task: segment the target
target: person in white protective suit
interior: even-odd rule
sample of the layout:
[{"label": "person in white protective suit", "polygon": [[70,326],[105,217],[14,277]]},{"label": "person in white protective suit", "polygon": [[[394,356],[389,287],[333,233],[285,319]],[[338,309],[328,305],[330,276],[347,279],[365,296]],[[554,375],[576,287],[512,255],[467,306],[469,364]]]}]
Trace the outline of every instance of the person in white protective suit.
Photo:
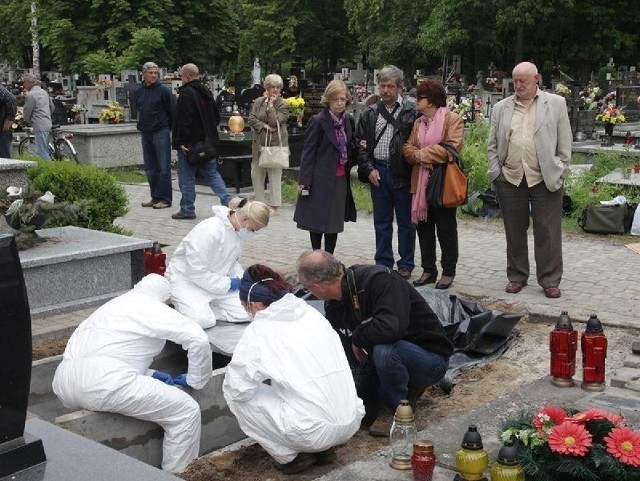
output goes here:
[{"label": "person in white protective suit", "polygon": [[[174,473],[183,471],[191,460],[198,456],[201,430],[201,414],[199,404],[177,385],[201,390],[212,376],[212,357],[208,337],[199,326],[164,303],[170,296],[170,283],[160,275],[149,274],[136,284],[132,290],[106,303],[80,324],[68,341],[62,360],[56,371],[53,382],[53,390],[65,407],[118,413],[159,424],[164,430],[162,470]],[[167,339],[179,344],[188,352],[188,371],[174,378],[166,373],[149,369],[153,359],[163,348]]]},{"label": "person in white protective suit", "polygon": [[244,273],[239,289],[240,299],[255,319],[245,330],[227,367],[223,387],[224,398],[245,434],[256,441],[275,459],[274,467],[285,474],[295,474],[314,464],[327,464],[336,458],[334,446],[345,443],[359,428],[364,412],[363,402],[357,396],[353,378],[340,340],[326,319],[315,309],[304,301],[290,293],[291,287],[280,275],[265,265],[255,264]]},{"label": "person in white protective suit", "polygon": [[270,209],[265,203],[242,199],[236,210],[221,206],[212,207],[214,215],[196,225],[179,244],[164,275],[172,284],[172,302],[176,309],[187,317],[195,321],[204,329],[215,326],[217,320],[232,322],[248,322],[250,318],[240,303],[237,292],[243,271],[239,261],[244,243],[269,223]]}]

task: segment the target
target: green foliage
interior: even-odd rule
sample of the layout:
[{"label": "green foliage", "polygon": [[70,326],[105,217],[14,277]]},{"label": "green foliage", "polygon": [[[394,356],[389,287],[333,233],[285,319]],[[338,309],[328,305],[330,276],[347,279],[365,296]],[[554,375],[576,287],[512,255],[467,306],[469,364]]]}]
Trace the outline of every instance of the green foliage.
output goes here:
[{"label": "green foliage", "polygon": [[146,61],[152,59],[159,64],[165,64],[168,60],[165,48],[165,40],[161,31],[156,28],[143,28],[132,33],[131,43],[117,60],[116,64],[119,70],[130,69],[136,69]]},{"label": "green foliage", "polygon": [[465,168],[469,182],[468,191],[470,194],[477,191],[483,192],[490,187],[488,172],[487,142],[489,130],[489,126],[482,118],[478,118],[475,122],[471,124],[468,131],[465,136],[462,156],[465,162]]},{"label": "green foliage", "polygon": [[117,68],[115,55],[112,53],[107,53],[103,48],[93,53],[88,54],[84,57],[83,64],[83,71],[95,76],[106,73],[115,73]]},{"label": "green foliage", "polygon": [[640,187],[625,187],[622,192],[620,185],[597,183],[598,179],[610,173],[615,169],[627,169],[634,163],[638,161],[637,157],[617,152],[605,152],[594,155],[591,169],[571,177],[565,188],[566,192],[572,199],[573,209],[570,217],[577,222],[586,206],[604,200],[610,200],[619,195],[624,194],[628,201],[640,202]]},{"label": "green foliage", "polygon": [[[81,216],[71,225],[110,232],[125,233],[122,228],[112,225],[115,218],[125,215],[128,209],[128,200],[125,189],[115,181],[114,177],[106,171],[92,166],[82,166],[69,162],[40,162],[37,167],[28,171],[33,187],[38,190],[44,191],[49,190],[56,196],[56,200],[70,202],[75,202],[87,199],[91,201],[86,216]],[[51,227],[70,224],[53,223]]]},{"label": "green foliage", "polygon": [[[358,181],[352,179],[351,187],[357,212],[361,212],[372,213],[372,203],[370,195],[369,186]],[[282,199],[284,203],[295,205],[298,197],[297,188],[297,184],[295,180],[283,180],[282,187]]]}]

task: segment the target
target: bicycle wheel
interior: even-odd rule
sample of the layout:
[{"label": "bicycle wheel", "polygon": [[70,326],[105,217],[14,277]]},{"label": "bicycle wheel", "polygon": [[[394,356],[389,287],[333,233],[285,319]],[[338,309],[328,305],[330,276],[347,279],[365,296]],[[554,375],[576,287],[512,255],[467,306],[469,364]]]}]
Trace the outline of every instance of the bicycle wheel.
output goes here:
[{"label": "bicycle wheel", "polygon": [[22,140],[19,144],[18,149],[18,155],[24,155],[36,157],[39,157],[38,153],[36,148],[35,137],[29,136]]},{"label": "bicycle wheel", "polygon": [[60,138],[56,140],[55,149],[57,151],[57,155],[53,157],[54,160],[63,161],[73,161],[77,164],[79,163],[77,155],[75,149],[71,143],[65,138]]}]

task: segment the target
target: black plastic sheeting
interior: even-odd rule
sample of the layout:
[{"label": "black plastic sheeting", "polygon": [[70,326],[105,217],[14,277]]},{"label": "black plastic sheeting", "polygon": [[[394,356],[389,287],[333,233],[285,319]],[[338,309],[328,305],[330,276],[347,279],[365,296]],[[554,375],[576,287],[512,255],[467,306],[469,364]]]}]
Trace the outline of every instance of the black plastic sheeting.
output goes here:
[{"label": "black plastic sheeting", "polygon": [[[445,291],[423,286],[415,289],[421,294],[438,317],[445,330],[447,336],[453,343],[455,350],[449,361],[449,368],[439,385],[447,392],[451,391],[459,374],[475,365],[482,364],[498,358],[503,355],[520,332],[516,325],[525,313],[506,313],[488,309],[476,302],[462,299]],[[308,303],[324,314],[324,302],[316,299],[310,294],[299,290],[296,295],[306,299]]]},{"label": "black plastic sheeting", "polygon": [[428,287],[415,288],[424,298],[438,317],[445,330],[447,336],[453,343],[455,350],[449,361],[449,368],[440,385],[445,391],[450,392],[458,375],[463,371],[475,365],[484,363],[498,358],[504,354],[520,332],[516,325],[525,313],[506,313],[488,309],[476,302],[463,299],[442,290],[438,290]]}]

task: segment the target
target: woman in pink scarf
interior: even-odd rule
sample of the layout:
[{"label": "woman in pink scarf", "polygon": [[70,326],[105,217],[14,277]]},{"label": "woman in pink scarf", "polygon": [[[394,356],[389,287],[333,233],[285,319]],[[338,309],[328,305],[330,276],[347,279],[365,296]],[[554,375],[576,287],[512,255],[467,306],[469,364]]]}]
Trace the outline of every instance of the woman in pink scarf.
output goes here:
[{"label": "woman in pink scarf", "polygon": [[[403,149],[405,159],[413,165],[411,191],[413,195],[412,208],[412,221],[417,224],[417,232],[420,246],[423,275],[412,283],[417,286],[434,283],[437,290],[449,288],[455,277],[458,258],[458,239],[456,213],[456,208],[437,208],[427,205],[426,192],[430,174],[434,164],[447,162],[449,158],[446,150],[437,144],[443,141],[453,144],[458,151],[462,150],[464,127],[462,117],[446,109],[446,90],[439,80],[426,79],[417,85],[417,110],[422,114],[415,122],[412,132]],[[438,273],[436,262],[436,229],[441,251],[442,276],[436,284]]]}]

